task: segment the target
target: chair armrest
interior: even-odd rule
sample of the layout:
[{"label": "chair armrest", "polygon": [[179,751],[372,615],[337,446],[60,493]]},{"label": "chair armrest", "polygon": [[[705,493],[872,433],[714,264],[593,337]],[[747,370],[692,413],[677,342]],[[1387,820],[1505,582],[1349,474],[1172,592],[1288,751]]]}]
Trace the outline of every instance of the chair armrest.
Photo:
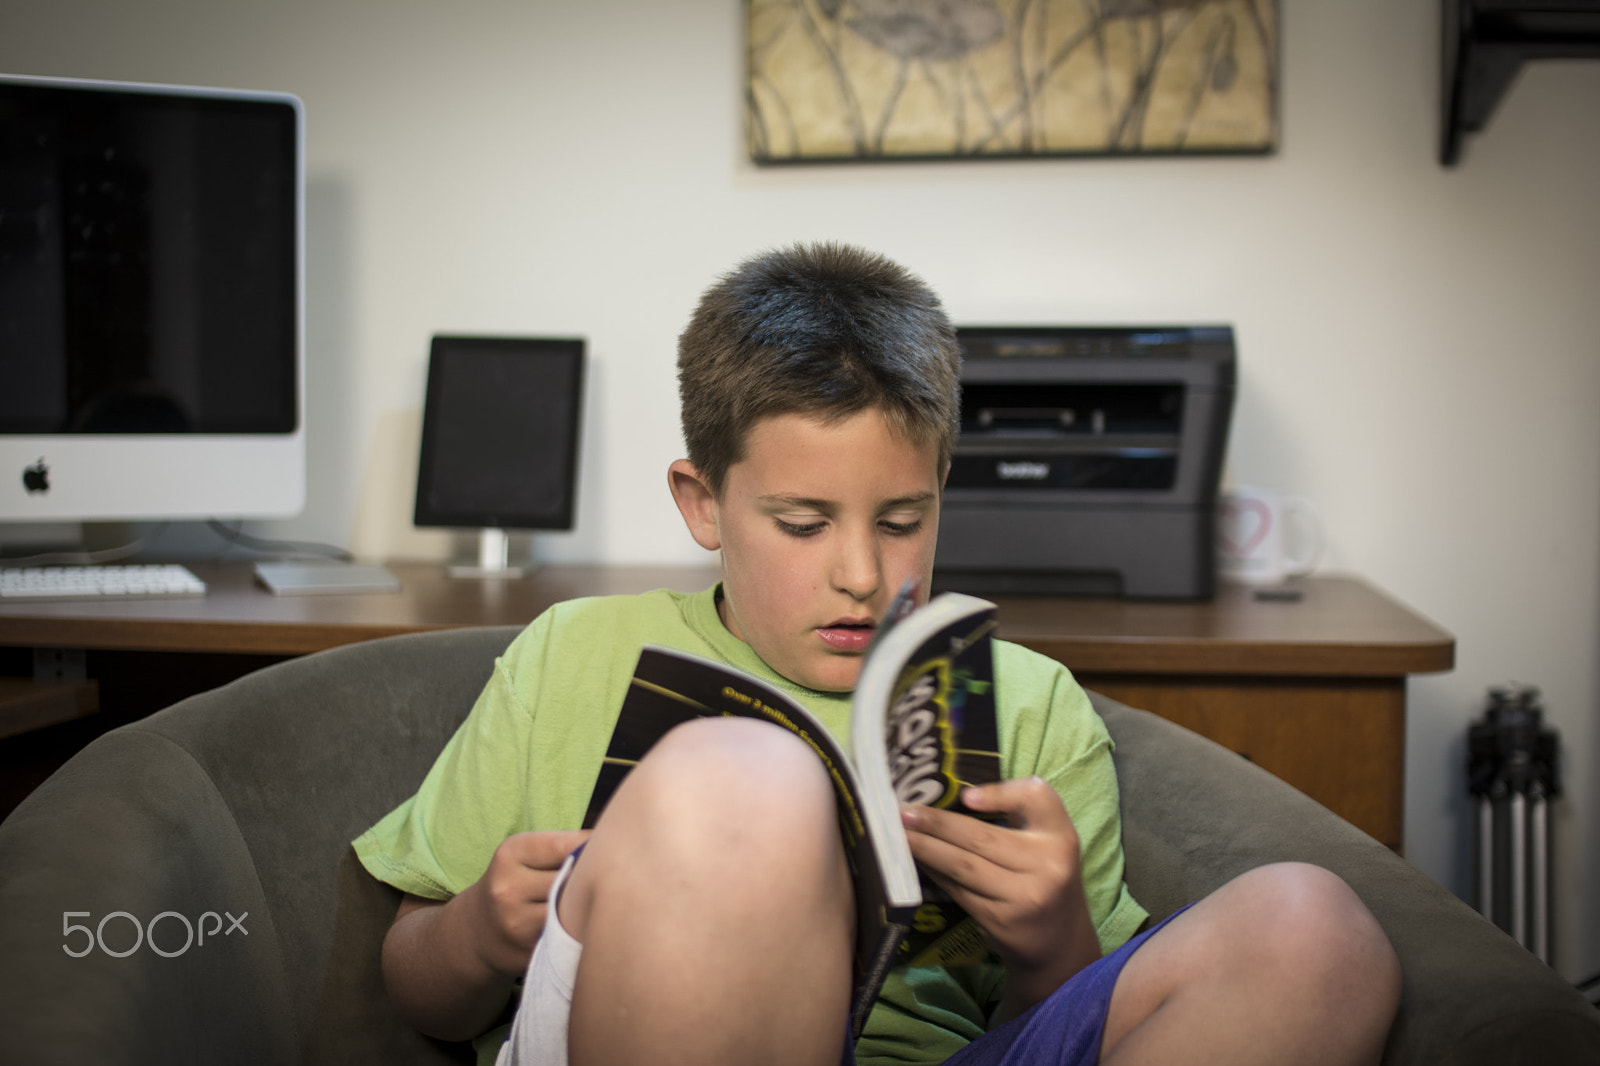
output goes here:
[{"label": "chair armrest", "polygon": [[1387,848],[1282,781],[1215,743],[1161,718],[1091,692],[1091,700],[1113,736],[1121,799],[1127,883],[1135,897],[1158,917],[1207,894],[1242,872],[1276,860],[1316,863],[1342,877],[1363,899],[1394,945],[1403,969],[1402,1004],[1382,1061],[1389,1066],[1495,1066],[1513,1062],[1600,1063],[1600,1012],[1550,969],[1475,912]]},{"label": "chair armrest", "polygon": [[262,1064],[295,1061],[295,1028],[278,938],[249,852],[216,788],[186,751],[161,736],[125,729],[97,739],[41,786],[0,825],[0,1033],[16,1060],[41,1063],[225,1061]]},{"label": "chair armrest", "polygon": [[[428,1040],[401,1020],[381,985],[381,942],[394,914],[399,893],[373,879],[355,860],[349,841],[413,791],[470,707],[515,628],[441,630],[346,646],[277,664],[104,734],[73,757],[0,824],[0,1058],[32,1063],[321,1062],[447,1063],[471,1055],[471,1048]],[[121,910],[138,920],[146,941],[120,958],[95,947],[76,958],[104,916]],[[208,911],[221,916],[221,932],[183,950],[186,920],[196,925]],[[119,953],[135,943],[131,920],[115,916],[104,927],[110,949]],[[171,911],[158,924],[158,953],[147,939],[150,920]],[[243,921],[230,935],[230,913]]]}]

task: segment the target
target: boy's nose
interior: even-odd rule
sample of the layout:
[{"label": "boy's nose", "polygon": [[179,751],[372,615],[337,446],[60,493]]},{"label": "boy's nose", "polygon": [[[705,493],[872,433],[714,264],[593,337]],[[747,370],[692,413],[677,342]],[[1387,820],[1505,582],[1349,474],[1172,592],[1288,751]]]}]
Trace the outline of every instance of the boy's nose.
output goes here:
[{"label": "boy's nose", "polygon": [[835,587],[859,601],[867,600],[878,591],[882,581],[882,565],[875,539],[870,534],[840,538],[838,554],[834,560],[832,582]]}]

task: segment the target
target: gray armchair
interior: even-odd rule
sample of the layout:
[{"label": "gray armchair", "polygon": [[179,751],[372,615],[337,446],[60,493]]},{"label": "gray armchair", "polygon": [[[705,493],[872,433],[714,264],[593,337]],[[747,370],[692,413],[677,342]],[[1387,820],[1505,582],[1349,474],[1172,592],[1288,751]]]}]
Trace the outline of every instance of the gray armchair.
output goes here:
[{"label": "gray armchair", "polygon": [[[468,709],[513,629],[477,629],[400,637],[336,649],[271,667],[102,736],[71,760],[0,825],[0,1039],[8,1060],[23,1063],[440,1063],[471,1060],[466,1046],[439,1044],[413,1032],[389,1005],[379,973],[379,946],[398,901],[395,891],[371,879],[354,859],[347,842],[411,792]],[[1190,732],[1097,696],[1095,702],[1118,744],[1129,882],[1134,894],[1158,917],[1266,861],[1301,858],[1340,873],[1366,900],[1397,947],[1405,973],[1404,1000],[1384,1058],[1391,1064],[1600,1063],[1600,1012],[1491,925],[1378,844],[1275,778]]]}]

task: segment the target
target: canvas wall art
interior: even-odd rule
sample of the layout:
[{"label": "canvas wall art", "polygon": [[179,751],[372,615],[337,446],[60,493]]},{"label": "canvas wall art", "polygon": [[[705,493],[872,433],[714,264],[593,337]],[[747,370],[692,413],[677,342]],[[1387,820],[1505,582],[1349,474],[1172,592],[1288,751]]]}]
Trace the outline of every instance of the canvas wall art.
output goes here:
[{"label": "canvas wall art", "polygon": [[746,0],[748,142],[751,159],[764,163],[833,160],[1273,151],[1278,138],[1278,0]]}]

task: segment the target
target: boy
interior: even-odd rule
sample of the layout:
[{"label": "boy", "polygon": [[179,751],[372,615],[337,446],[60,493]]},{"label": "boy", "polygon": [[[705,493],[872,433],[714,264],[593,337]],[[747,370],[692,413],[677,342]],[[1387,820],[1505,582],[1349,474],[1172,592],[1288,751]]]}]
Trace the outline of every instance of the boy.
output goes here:
[{"label": "boy", "polygon": [[[559,604],[520,635],[417,794],[355,842],[367,869],[406,893],[384,945],[384,978],[398,1007],[419,1029],[447,1040],[473,1037],[494,1025],[526,975],[510,1042],[497,1031],[479,1041],[480,1057],[530,1063],[831,1064],[844,1054],[854,910],[827,782],[813,755],[778,727],[746,720],[701,720],[671,732],[625,780],[591,835],[576,831],[640,644],[653,641],[733,663],[803,698],[842,737],[860,658],[889,599],[910,575],[928,592],[943,482],[957,429],[959,352],[949,322],[929,288],[887,260],[833,244],[788,249],[748,261],[707,291],[679,344],[680,389],[688,457],[670,464],[669,487],[695,541],[722,554],[722,582],[694,597],[663,592]],[[1252,871],[1151,931],[1125,886],[1110,742],[1082,691],[1057,663],[1000,641],[995,660],[1004,782],[968,792],[968,805],[1006,815],[1004,827],[924,808],[904,812],[913,853],[982,925],[994,955],[991,966],[895,970],[853,1051],[860,1062],[1376,1062],[1398,999],[1398,965],[1378,925],[1342,881],[1311,867],[1287,865]]]}]

